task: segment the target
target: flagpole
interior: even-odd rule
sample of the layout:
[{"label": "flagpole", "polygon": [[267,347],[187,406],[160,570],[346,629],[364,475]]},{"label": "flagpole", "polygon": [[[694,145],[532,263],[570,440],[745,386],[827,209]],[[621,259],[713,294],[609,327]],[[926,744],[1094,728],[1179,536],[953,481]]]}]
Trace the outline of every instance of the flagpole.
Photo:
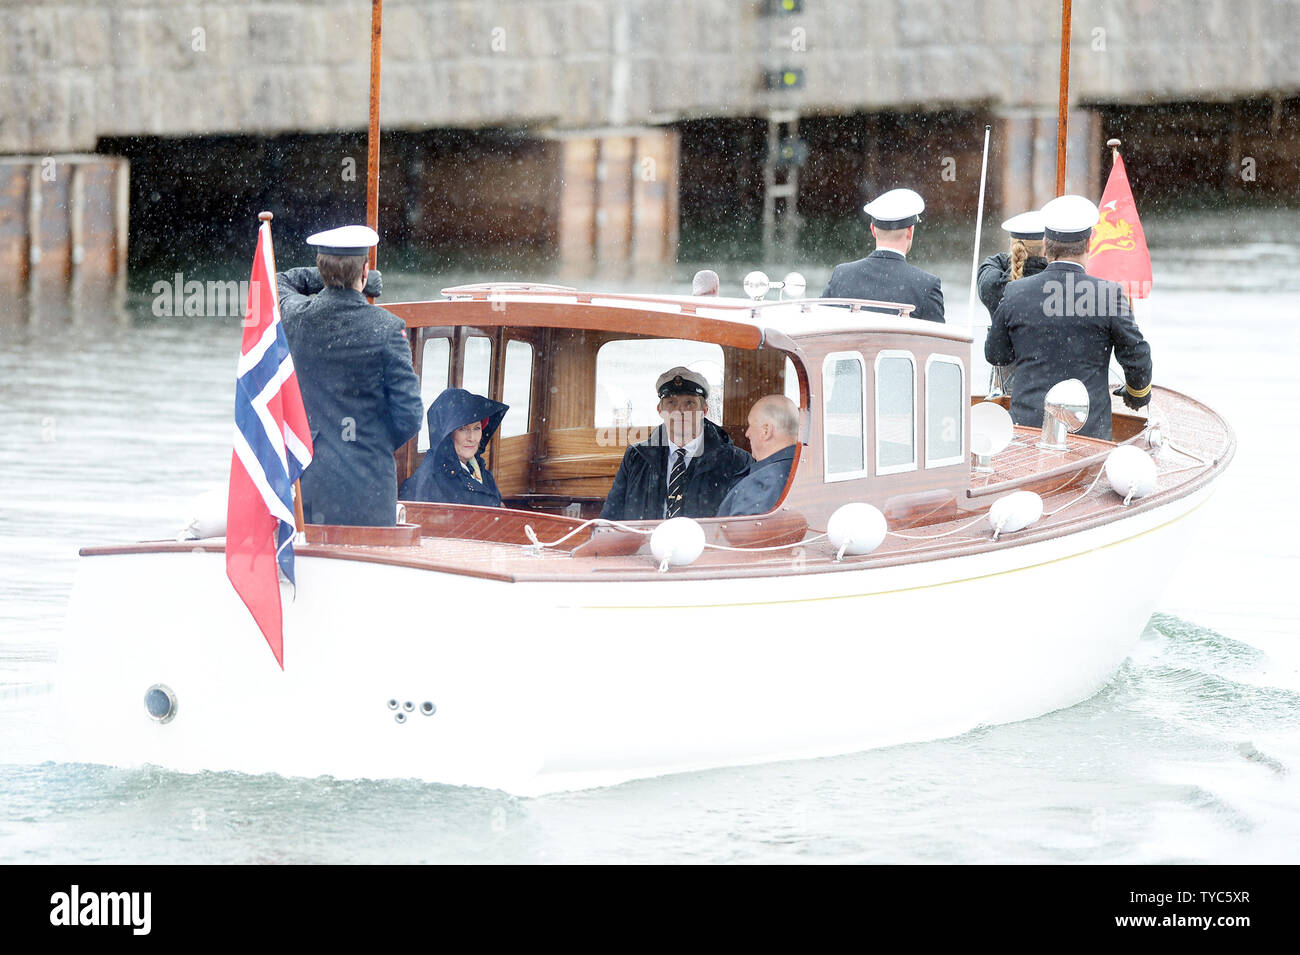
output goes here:
[{"label": "flagpole", "polygon": [[[293,489],[296,532],[302,533],[305,531],[305,517],[302,502],[300,479],[294,481]],[[259,222],[266,225],[269,239],[270,225],[275,215],[270,211],[262,211],[258,215]]]},{"label": "flagpole", "polygon": [[[382,39],[382,0],[372,0],[371,37],[367,178],[367,202],[366,225],[378,232],[378,192],[380,135],[379,124],[381,57]],[[371,246],[367,263],[372,270],[377,264],[377,246]]]},{"label": "flagpole", "polygon": [[984,141],[977,216],[970,288],[968,304],[969,326],[975,326],[975,299],[983,213],[987,172],[987,165],[991,125],[986,124]]},{"label": "flagpole", "polygon": [[1113,166],[1118,154],[1118,149],[1121,144],[1120,140],[1116,138],[1112,138],[1107,141],[1107,145],[1112,151],[1112,164]]},{"label": "flagpole", "polygon": [[1060,70],[1058,116],[1056,196],[1060,196],[1065,194],[1066,142],[1068,108],[1071,20],[1071,0],[1062,0],[1062,11]]}]

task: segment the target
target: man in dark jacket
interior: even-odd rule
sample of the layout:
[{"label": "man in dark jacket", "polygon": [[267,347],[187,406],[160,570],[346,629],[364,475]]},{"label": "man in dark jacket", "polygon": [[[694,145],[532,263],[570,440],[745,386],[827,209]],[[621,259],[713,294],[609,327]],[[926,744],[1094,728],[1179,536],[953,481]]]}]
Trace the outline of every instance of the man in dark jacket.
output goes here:
[{"label": "man in dark jacket", "polygon": [[397,486],[394,452],[418,432],[423,408],[404,323],[384,309],[368,304],[363,291],[376,295],[381,291],[378,272],[369,270],[365,255],[379,239],[372,229],[350,226],[313,235],[307,242],[317,247],[317,267],[292,269],[277,275],[281,315],[312,433],[314,456],[301,481],[305,518],[310,523],[392,526],[396,518]]},{"label": "man in dark jacket", "polygon": [[501,507],[502,500],[493,476],[481,456],[509,410],[507,405],[459,388],[450,388],[443,391],[431,405],[428,414],[430,447],[418,469],[401,487],[401,499],[408,500]]},{"label": "man in dark jacket", "polygon": [[756,462],[745,477],[730,490],[719,507],[717,516],[726,517],[767,513],[776,506],[786,485],[794,461],[799,423],[797,406],[785,395],[767,395],[755,402],[749,413],[746,433]]},{"label": "man in dark jacket", "polygon": [[1097,207],[1083,196],[1062,196],[1050,202],[1042,209],[1048,265],[1041,273],[1008,284],[985,339],[985,358],[993,366],[1015,365],[1011,412],[1014,423],[1036,427],[1042,423],[1046,392],[1058,382],[1070,378],[1082,380],[1089,394],[1089,417],[1078,434],[1108,439],[1112,437],[1111,393],[1107,382],[1112,349],[1124,371],[1126,384],[1117,391],[1129,408],[1137,409],[1149,403],[1152,369],[1151,350],[1135,322],[1121,285],[1086,274],[1088,241],[1098,217]]},{"label": "man in dark jacket", "polygon": [[674,367],[660,376],[655,386],[660,399],[658,409],[663,422],[645,441],[627,448],[600,516],[609,520],[657,520],[679,516],[713,517],[726,493],[746,474],[752,460],[749,454],[733,445],[726,431],[704,418],[709,386],[704,376],[683,367]]},{"label": "man in dark jacket", "polygon": [[939,278],[908,263],[905,256],[912,246],[915,227],[924,208],[923,197],[909,189],[896,189],[885,193],[863,208],[872,218],[871,229],[877,248],[866,258],[836,266],[821,298],[854,298],[914,305],[911,317],[944,323],[944,302]]}]

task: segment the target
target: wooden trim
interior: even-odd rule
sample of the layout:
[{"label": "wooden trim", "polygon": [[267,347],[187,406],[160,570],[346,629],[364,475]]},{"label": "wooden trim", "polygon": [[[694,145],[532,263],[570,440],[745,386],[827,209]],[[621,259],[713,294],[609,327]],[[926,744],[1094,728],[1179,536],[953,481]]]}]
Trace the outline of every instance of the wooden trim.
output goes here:
[{"label": "wooden trim", "polygon": [[404,320],[409,328],[429,326],[464,326],[485,333],[487,328],[501,326],[578,329],[616,332],[636,336],[671,338],[714,343],[726,347],[757,349],[763,342],[763,331],[757,327],[690,314],[584,304],[548,302],[511,302],[499,311],[485,311],[481,301],[451,300],[447,301],[395,303],[386,305],[386,309]]},{"label": "wooden trim", "polygon": [[307,543],[358,546],[412,546],[418,543],[420,535],[420,525],[410,523],[402,523],[395,526],[371,526],[307,524],[304,529]]}]

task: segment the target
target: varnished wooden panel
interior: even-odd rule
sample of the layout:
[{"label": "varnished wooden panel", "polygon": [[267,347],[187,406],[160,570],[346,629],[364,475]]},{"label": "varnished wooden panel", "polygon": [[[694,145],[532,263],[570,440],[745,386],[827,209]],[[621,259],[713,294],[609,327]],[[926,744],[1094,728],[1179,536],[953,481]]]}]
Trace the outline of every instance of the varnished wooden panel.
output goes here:
[{"label": "varnished wooden panel", "polygon": [[[406,505],[408,521],[417,521],[424,536],[468,539],[523,544],[530,543],[523,526],[531,526],[541,540],[556,539],[574,530],[581,522],[577,519],[541,512],[435,503],[411,503]],[[584,530],[572,539],[576,543],[584,541],[590,530]]]},{"label": "varnished wooden panel", "polygon": [[537,493],[565,494],[575,496],[591,496],[605,498],[610,490],[617,467],[617,461],[613,465],[606,477],[570,478],[559,480],[538,479],[537,486]]},{"label": "varnished wooden panel", "polygon": [[303,527],[307,544],[326,544],[360,546],[377,546],[408,547],[417,544],[420,536],[420,525],[415,523],[402,523],[391,527],[374,526],[307,524]]},{"label": "varnished wooden panel", "polygon": [[551,301],[530,302],[516,301],[505,303],[499,311],[485,310],[482,301],[456,300],[384,304],[385,308],[405,321],[409,328],[436,325],[474,324],[479,327],[510,326],[567,329],[579,324],[588,331],[614,332],[613,337],[635,338],[639,334],[647,336],[713,342],[725,347],[757,349],[762,341],[762,331],[755,326],[703,316],[688,312],[640,311],[623,307]]},{"label": "varnished wooden panel", "polygon": [[492,473],[502,497],[527,493],[532,490],[534,455],[536,436],[532,434],[525,434],[510,437],[494,439],[494,459]]},{"label": "varnished wooden panel", "polygon": [[594,419],[594,369],[596,352],[608,337],[579,329],[554,328],[547,330],[545,350],[539,350],[539,358],[546,366],[539,383],[545,408],[546,419],[540,452],[547,454],[550,437],[556,430],[577,427],[590,427]]}]

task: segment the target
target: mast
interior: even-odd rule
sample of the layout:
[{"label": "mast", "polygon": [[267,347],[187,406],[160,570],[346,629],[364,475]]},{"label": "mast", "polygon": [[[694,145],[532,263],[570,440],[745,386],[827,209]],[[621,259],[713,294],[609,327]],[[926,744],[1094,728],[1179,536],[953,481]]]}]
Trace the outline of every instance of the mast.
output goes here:
[{"label": "mast", "polygon": [[1059,89],[1057,147],[1056,196],[1062,196],[1065,192],[1066,143],[1067,124],[1072,0],[1062,0],[1062,16]]},{"label": "mast", "polygon": [[[372,0],[371,24],[369,112],[368,139],[366,225],[378,233],[378,188],[379,166],[379,118],[382,33],[382,0]],[[370,268],[375,268],[377,263],[377,246],[370,249],[368,260]]]}]

